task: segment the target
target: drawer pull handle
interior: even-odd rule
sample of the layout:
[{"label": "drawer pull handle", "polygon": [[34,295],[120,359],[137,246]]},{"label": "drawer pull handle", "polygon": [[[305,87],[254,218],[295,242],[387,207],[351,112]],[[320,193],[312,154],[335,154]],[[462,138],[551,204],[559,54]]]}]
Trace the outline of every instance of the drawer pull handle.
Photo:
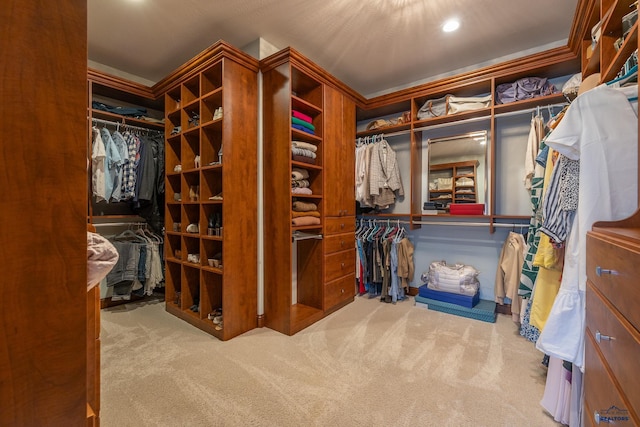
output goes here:
[{"label": "drawer pull handle", "polygon": [[344,294],[344,289],[341,289],[341,293]]},{"label": "drawer pull handle", "polygon": [[596,331],[595,338],[598,343],[599,343],[602,341],[611,341],[616,339],[613,337],[601,334],[599,331]]},{"label": "drawer pull handle", "polygon": [[596,266],[596,272],[597,276],[601,276],[605,274],[616,275],[618,274],[617,271],[609,269],[604,269],[599,266]]},{"label": "drawer pull handle", "polygon": [[344,268],[345,267],[345,263],[343,263],[345,262],[341,263],[341,268]]},{"label": "drawer pull handle", "polygon": [[342,228],[340,229],[344,229],[345,225],[344,223],[341,223],[340,227]]},{"label": "drawer pull handle", "polygon": [[343,248],[345,243],[344,241],[340,241],[342,242],[340,243]]},{"label": "drawer pull handle", "polygon": [[594,411],[594,421],[596,424],[600,424],[600,415],[598,411]]}]

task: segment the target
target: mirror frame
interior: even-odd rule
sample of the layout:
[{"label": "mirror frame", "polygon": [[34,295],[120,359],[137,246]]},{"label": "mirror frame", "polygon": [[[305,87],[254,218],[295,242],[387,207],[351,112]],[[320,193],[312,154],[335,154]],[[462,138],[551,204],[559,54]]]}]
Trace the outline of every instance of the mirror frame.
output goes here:
[{"label": "mirror frame", "polygon": [[[431,200],[431,194],[433,191],[430,187],[432,179],[431,168],[436,165],[457,163],[476,160],[472,155],[466,156],[463,154],[459,154],[446,160],[432,165],[433,153],[434,149],[439,146],[441,147],[446,143],[454,143],[458,141],[476,140],[479,145],[484,145],[484,149],[482,154],[478,156],[477,160],[479,163],[476,169],[475,183],[476,189],[476,203],[484,205],[483,215],[488,215],[488,206],[490,199],[489,176],[490,172],[489,155],[489,148],[490,142],[488,130],[481,130],[461,134],[427,139],[427,169],[425,201]],[[452,196],[450,204],[455,202],[455,193],[454,189],[455,177],[453,177],[451,191]],[[477,170],[482,169],[480,177]],[[478,188],[481,182],[482,189]]]}]

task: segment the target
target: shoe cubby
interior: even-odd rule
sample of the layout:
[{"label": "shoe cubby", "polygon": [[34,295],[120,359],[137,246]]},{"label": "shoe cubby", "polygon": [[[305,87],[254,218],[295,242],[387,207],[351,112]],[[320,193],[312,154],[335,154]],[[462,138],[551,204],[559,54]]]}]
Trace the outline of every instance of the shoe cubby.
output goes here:
[{"label": "shoe cubby", "polygon": [[165,228],[166,232],[171,233],[179,233],[182,231],[181,216],[181,207],[177,202],[172,204],[167,204],[165,212]]},{"label": "shoe cubby", "polygon": [[215,120],[221,120],[223,115],[222,104],[222,91],[223,90],[219,89],[215,91],[208,94],[202,99],[201,106],[201,120],[203,125]]},{"label": "shoe cubby", "polygon": [[222,199],[223,179],[223,171],[222,167],[213,167],[207,170],[203,170],[201,175],[202,179],[200,188],[201,192],[202,202],[207,204],[212,203],[220,203],[224,200]]},{"label": "shoe cubby", "polygon": [[[198,237],[189,235],[183,235],[182,244],[181,259],[183,262],[192,266],[199,266],[201,258],[200,255],[200,243]],[[191,256],[198,255],[198,260],[193,260]]]},{"label": "shoe cubby", "polygon": [[175,136],[165,140],[165,167],[167,175],[170,175],[176,173],[180,173],[181,170],[176,170],[176,166],[179,164],[181,168],[181,140],[180,136]]},{"label": "shoe cubby", "polygon": [[[165,95],[165,99],[174,98],[167,102],[166,132],[170,133],[175,125],[181,125],[175,148],[167,148],[167,174],[166,182],[177,183],[174,191],[181,191],[181,202],[166,200],[167,205],[174,204],[180,208],[176,215],[182,225],[182,233],[171,233],[172,220],[167,218],[168,235],[174,234],[180,238],[182,274],[182,302],[180,310],[167,299],[167,311],[222,340],[226,340],[256,327],[258,322],[257,309],[257,150],[258,92],[257,83],[258,63],[256,59],[221,42],[218,49],[209,50],[192,65],[186,64],[182,73],[166,86],[172,88]],[[223,309],[235,322],[222,329],[206,316],[216,309]],[[223,245],[222,229],[230,238],[223,246],[229,260],[221,269]],[[202,297],[200,313],[194,313],[190,310],[195,296]],[[189,262],[189,253],[201,255],[197,263]],[[214,220],[212,235],[208,235],[209,216]],[[171,173],[174,164],[181,164],[181,173]],[[188,225],[197,226],[198,233],[187,232]],[[198,116],[198,125],[188,121],[193,116]],[[227,192],[229,199],[222,201],[223,190]],[[222,120],[225,114],[238,120]],[[227,166],[222,165],[222,148],[226,149],[223,161]],[[226,217],[222,226],[223,205]],[[223,280],[228,289],[223,293]],[[194,191],[198,193],[197,201],[193,197]],[[179,94],[180,104],[174,102]],[[167,197],[172,197],[170,188]]]},{"label": "shoe cubby", "polygon": [[220,157],[222,145],[222,121],[216,121],[202,127],[201,132],[201,166],[204,168],[212,166],[221,165],[222,156]]},{"label": "shoe cubby", "polygon": [[199,98],[200,94],[200,79],[198,75],[196,75],[183,83],[181,87],[181,101],[183,109],[190,105]]},{"label": "shoe cubby", "polygon": [[180,85],[166,92],[165,97],[165,110],[167,115],[174,113],[179,111],[181,107],[181,90]]},{"label": "shoe cubby", "polygon": [[182,132],[181,121],[181,112],[179,111],[174,113],[168,114],[166,118],[166,126],[165,137],[167,142],[171,141],[175,139],[179,141],[180,139],[180,133]]},{"label": "shoe cubby", "polygon": [[222,310],[223,306],[223,297],[222,276],[218,274],[215,274],[203,269],[201,279],[202,281],[200,306],[201,308],[201,319],[210,322],[214,325],[213,320],[208,319],[208,315],[213,312]]},{"label": "shoe cubby", "polygon": [[180,173],[175,173],[171,174],[171,175],[167,173],[165,189],[165,195],[167,203],[170,205],[173,203],[178,203],[182,201],[181,185],[181,177]]},{"label": "shoe cubby", "polygon": [[186,312],[194,316],[199,317],[199,309],[196,311],[191,310],[191,307],[196,306],[199,308],[200,296],[200,272],[199,268],[184,264],[182,271],[182,276],[181,309]]},{"label": "shoe cubby", "polygon": [[205,71],[201,73],[201,93],[205,96],[211,92],[215,91],[222,88],[222,62],[220,61],[209,68]]},{"label": "shoe cubby", "polygon": [[196,156],[200,156],[200,145],[199,130],[195,128],[194,130],[188,131],[183,134],[181,156],[182,165],[181,165],[183,172],[196,169]]},{"label": "shoe cubby", "polygon": [[199,202],[200,198],[200,173],[196,170],[192,170],[182,174],[182,199],[183,203],[195,203]]},{"label": "shoe cubby", "polygon": [[182,239],[180,235],[176,234],[167,234],[165,237],[166,252],[165,255],[166,259],[176,262],[182,262]]},{"label": "shoe cubby", "polygon": [[168,259],[165,271],[165,297],[167,304],[171,304],[179,308],[178,297],[181,296],[181,274],[182,268],[181,264]]},{"label": "shoe cubby", "polygon": [[216,238],[221,239],[223,235],[223,205],[220,203],[207,203],[201,205],[200,227],[201,235],[210,238]]},{"label": "shoe cubby", "polygon": [[198,100],[196,100],[187,105],[182,108],[181,121],[182,131],[185,132],[199,128],[200,122],[200,104]]},{"label": "shoe cubby", "polygon": [[189,228],[189,225],[196,224],[199,228],[200,218],[200,208],[199,204],[195,203],[187,204],[183,203],[182,208],[182,232],[198,237],[201,234],[200,231],[196,232],[192,232]]},{"label": "shoe cubby", "polygon": [[[221,273],[223,269],[223,246],[222,241],[218,240],[208,239],[203,238],[201,243],[201,262],[204,270]],[[208,261],[211,260],[211,263]]]}]

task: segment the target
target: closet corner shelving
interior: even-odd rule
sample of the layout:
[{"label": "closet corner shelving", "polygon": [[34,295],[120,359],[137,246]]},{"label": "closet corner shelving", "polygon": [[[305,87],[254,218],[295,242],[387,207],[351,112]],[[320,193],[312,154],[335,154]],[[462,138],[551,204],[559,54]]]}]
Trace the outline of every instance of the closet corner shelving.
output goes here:
[{"label": "closet corner shelving", "polygon": [[[222,340],[228,340],[257,326],[257,158],[257,61],[223,42],[219,42],[158,85],[165,87],[166,183],[166,291],[165,295],[167,311]],[[212,319],[221,311],[223,319]]]},{"label": "closet corner shelving", "polygon": [[[494,95],[498,84],[512,82],[527,76],[554,78],[567,76],[579,71],[581,62],[567,47],[543,52],[452,77],[432,82],[367,100],[358,104],[357,119],[360,123],[382,117],[398,116],[406,111],[411,111],[411,123],[372,131],[356,132],[356,137],[366,136],[376,133],[409,134],[411,155],[410,190],[404,189],[411,197],[409,210],[389,212],[379,217],[409,217],[410,229],[418,229],[424,224],[441,223],[443,219],[450,221],[455,218],[455,225],[462,225],[466,222],[476,222],[480,219],[485,222],[490,232],[494,232],[494,224],[507,219],[522,219],[519,215],[496,213],[495,204],[496,179],[500,179],[500,171],[496,169],[496,120],[503,115],[517,114],[538,107],[566,102],[565,96],[561,92],[550,95],[504,104],[496,104]],[[491,195],[486,201],[485,215],[423,215],[422,210],[423,199],[428,191],[423,186],[423,157],[427,155],[423,142],[436,129],[442,134],[441,129],[451,127],[453,133],[468,132],[472,123],[487,131],[489,138],[488,144],[489,172],[490,180],[487,184]],[[422,119],[418,119],[418,112],[427,100],[440,98],[448,94],[463,97],[492,95],[490,106],[468,111]],[[455,186],[451,191],[453,197]]]},{"label": "closet corner shelving", "polygon": [[[291,336],[352,300],[355,292],[355,267],[351,269],[352,276],[339,271],[326,273],[328,266],[346,270],[345,262],[355,264],[355,251],[352,244],[355,219],[353,192],[354,172],[352,168],[340,169],[345,164],[353,165],[353,136],[355,132],[355,103],[345,100],[342,92],[327,83],[332,80],[324,71],[295,51],[289,48],[275,54],[261,62],[264,92],[264,171],[265,227],[265,261],[265,326]],[[293,204],[296,200],[317,204],[320,224],[293,226]],[[292,141],[301,141],[317,146],[315,164],[293,160]],[[336,264],[331,258],[335,249],[327,249],[327,234],[347,233],[342,236],[345,245],[348,240],[352,249],[344,251],[339,255],[345,258]],[[292,168],[308,170],[310,195],[292,194]],[[315,129],[315,136],[292,127],[292,111],[298,111],[311,118]],[[307,238],[297,236],[301,232],[305,233]]]},{"label": "closet corner shelving", "polygon": [[[582,56],[582,69],[583,78],[595,73],[600,73],[600,84],[613,80],[622,68],[629,57],[638,47],[638,21],[633,25],[618,50],[614,45],[616,41],[623,36],[622,18],[633,10],[631,7],[636,0],[595,0],[593,8],[590,13],[582,40],[581,52]],[[600,22],[600,37],[595,44],[592,40],[591,29]]]}]

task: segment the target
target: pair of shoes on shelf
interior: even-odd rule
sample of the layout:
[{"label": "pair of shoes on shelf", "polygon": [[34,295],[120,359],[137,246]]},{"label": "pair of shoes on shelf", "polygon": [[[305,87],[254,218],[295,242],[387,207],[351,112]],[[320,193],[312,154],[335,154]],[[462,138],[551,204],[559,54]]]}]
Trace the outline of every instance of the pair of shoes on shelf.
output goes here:
[{"label": "pair of shoes on shelf", "polygon": [[188,254],[187,259],[188,262],[197,263],[195,264],[200,263],[200,255],[198,254]]},{"label": "pair of shoes on shelf", "polygon": [[181,193],[179,192],[175,193],[174,194],[174,201],[179,202],[181,201]]},{"label": "pair of shoes on shelf", "polygon": [[196,155],[194,159],[194,166],[196,169],[200,168],[200,155]]},{"label": "pair of shoes on shelf", "polygon": [[209,200],[223,200],[222,193],[223,192],[218,193],[217,195],[209,197]]},{"label": "pair of shoes on shelf", "polygon": [[173,171],[177,173],[182,171],[182,166],[179,164],[174,167]]},{"label": "pair of shoes on shelf", "polygon": [[191,202],[195,202],[198,201],[199,197],[199,186],[190,186],[189,189],[189,198]]},{"label": "pair of shoes on shelf", "polygon": [[216,308],[210,313],[207,316],[209,320],[214,320],[215,317],[222,316],[222,308]]},{"label": "pair of shoes on shelf", "polygon": [[223,116],[223,111],[222,107],[220,107],[216,109],[213,116],[213,120],[221,119]]},{"label": "pair of shoes on shelf", "polygon": [[198,234],[199,232],[199,225],[196,223],[192,223],[187,226],[186,231],[189,233]]},{"label": "pair of shoes on shelf", "polygon": [[195,304],[193,305],[189,308],[192,312],[198,313],[199,311],[199,306],[197,304]]},{"label": "pair of shoes on shelf", "polygon": [[176,126],[172,129],[171,134],[172,135],[176,135],[180,133],[181,131],[181,126]]}]

